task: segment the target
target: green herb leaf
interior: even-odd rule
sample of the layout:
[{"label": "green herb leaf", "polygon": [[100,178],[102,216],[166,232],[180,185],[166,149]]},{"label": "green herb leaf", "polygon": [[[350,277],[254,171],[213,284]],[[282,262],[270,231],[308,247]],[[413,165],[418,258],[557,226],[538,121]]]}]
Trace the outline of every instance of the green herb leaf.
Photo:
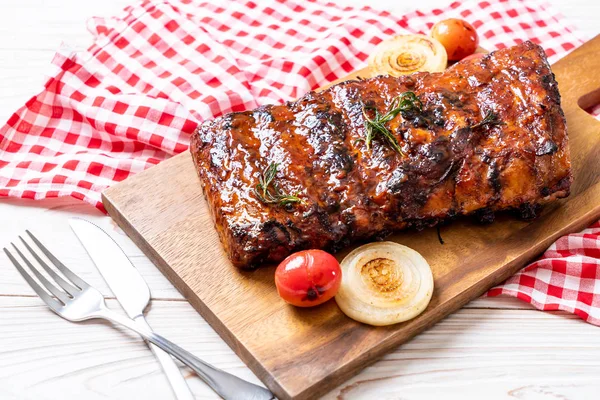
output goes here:
[{"label": "green herb leaf", "polygon": [[389,110],[385,114],[381,114],[376,109],[374,118],[370,118],[367,112],[368,108],[363,105],[363,113],[365,120],[365,126],[367,134],[365,140],[367,146],[367,150],[370,150],[372,140],[376,135],[380,135],[400,154],[404,154],[395,136],[389,130],[385,125],[392,120],[400,113],[404,114],[410,112],[422,112],[422,103],[414,92],[405,92],[393,99]]},{"label": "green herb leaf", "polygon": [[487,125],[488,126],[495,126],[505,124],[501,121],[500,121],[497,114],[489,110],[483,120],[476,124],[470,126],[471,129],[475,129],[480,128]]},{"label": "green herb leaf", "polygon": [[255,192],[260,201],[266,204],[277,204],[284,207],[292,204],[301,202],[302,200],[296,196],[283,193],[278,184],[274,181],[278,171],[279,163],[271,163],[259,178],[259,182],[255,188]]}]

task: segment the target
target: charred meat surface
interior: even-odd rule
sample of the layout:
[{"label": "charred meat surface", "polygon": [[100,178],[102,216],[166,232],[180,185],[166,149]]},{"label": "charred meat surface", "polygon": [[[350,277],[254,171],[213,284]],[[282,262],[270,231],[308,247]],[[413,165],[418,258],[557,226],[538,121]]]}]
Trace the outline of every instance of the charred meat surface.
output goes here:
[{"label": "charred meat surface", "polygon": [[[567,132],[557,85],[542,48],[529,41],[515,47],[499,50],[479,59],[459,63],[442,73],[419,73],[398,78],[385,76],[341,83],[319,93],[312,91],[296,101],[226,115],[201,124],[191,139],[191,152],[222,242],[234,265],[249,268],[280,261],[292,252],[310,248],[334,251],[354,241],[382,238],[395,231],[411,227],[422,228],[457,215],[493,216],[495,211],[511,209],[530,215],[541,203],[569,195],[571,175]],[[412,92],[419,103],[385,120],[383,126],[393,137],[375,133],[368,144],[366,121],[383,116],[398,103],[397,97]],[[258,192],[257,187],[275,165],[271,192]],[[276,194],[300,200],[279,204]],[[274,201],[267,204],[259,193],[274,197]]]}]

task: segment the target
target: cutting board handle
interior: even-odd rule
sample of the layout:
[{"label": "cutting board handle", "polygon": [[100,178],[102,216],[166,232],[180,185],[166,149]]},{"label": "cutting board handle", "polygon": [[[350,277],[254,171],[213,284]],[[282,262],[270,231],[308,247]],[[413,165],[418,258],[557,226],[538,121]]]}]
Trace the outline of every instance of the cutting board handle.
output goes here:
[{"label": "cutting board handle", "polygon": [[[596,104],[600,103],[600,34],[578,48],[568,55],[553,65],[553,71],[555,72],[564,107],[584,112],[584,110]],[[579,107],[567,107],[567,105],[576,105]]]}]

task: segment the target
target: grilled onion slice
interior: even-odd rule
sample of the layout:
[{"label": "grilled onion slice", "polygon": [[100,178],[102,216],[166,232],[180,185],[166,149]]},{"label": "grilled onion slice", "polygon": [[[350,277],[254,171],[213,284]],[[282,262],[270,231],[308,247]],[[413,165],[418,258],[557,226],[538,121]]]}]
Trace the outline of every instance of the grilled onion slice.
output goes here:
[{"label": "grilled onion slice", "polygon": [[443,45],[435,39],[424,35],[411,34],[409,35],[399,35],[384,41],[379,44],[371,55],[368,61],[372,76],[383,75],[399,76],[409,74],[420,71],[435,72],[440,72],[444,71],[447,65],[447,54]]},{"label": "grilled onion slice", "polygon": [[339,290],[335,298],[338,305],[343,312],[352,319],[371,325],[380,326],[398,323],[414,318],[426,308],[433,294],[433,277],[427,261],[417,252],[405,246],[392,242],[378,242],[365,245],[358,248],[345,257],[341,264],[342,272],[342,282]]}]

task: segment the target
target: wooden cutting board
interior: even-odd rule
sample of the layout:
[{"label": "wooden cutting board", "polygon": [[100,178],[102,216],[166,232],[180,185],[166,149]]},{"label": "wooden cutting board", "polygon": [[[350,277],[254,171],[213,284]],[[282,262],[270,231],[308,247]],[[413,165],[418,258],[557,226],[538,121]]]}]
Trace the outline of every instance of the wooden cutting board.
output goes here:
[{"label": "wooden cutting board", "polygon": [[[427,310],[414,320],[392,326],[375,328],[355,322],[343,315],[333,300],[314,309],[301,309],[286,305],[278,296],[273,281],[274,266],[252,272],[240,272],[230,264],[219,241],[190,156],[185,152],[106,190],[103,194],[104,204],[109,213],[133,240],[163,272],[230,346],[280,399],[308,399],[323,394],[371,363],[386,352],[403,343],[505,279],[542,252],[558,237],[581,229],[600,217],[600,123],[581,109],[600,103],[600,35],[555,64],[553,68],[558,81],[568,125],[574,177],[571,196],[545,207],[541,217],[532,222],[523,222],[508,216],[501,216],[494,224],[483,226],[464,218],[441,228],[445,245],[439,243],[434,229],[417,232],[411,231],[395,235],[390,239],[416,249],[427,259],[433,270],[435,290]],[[365,76],[368,71],[362,70],[348,77]],[[339,254],[340,260],[348,251]]]}]

